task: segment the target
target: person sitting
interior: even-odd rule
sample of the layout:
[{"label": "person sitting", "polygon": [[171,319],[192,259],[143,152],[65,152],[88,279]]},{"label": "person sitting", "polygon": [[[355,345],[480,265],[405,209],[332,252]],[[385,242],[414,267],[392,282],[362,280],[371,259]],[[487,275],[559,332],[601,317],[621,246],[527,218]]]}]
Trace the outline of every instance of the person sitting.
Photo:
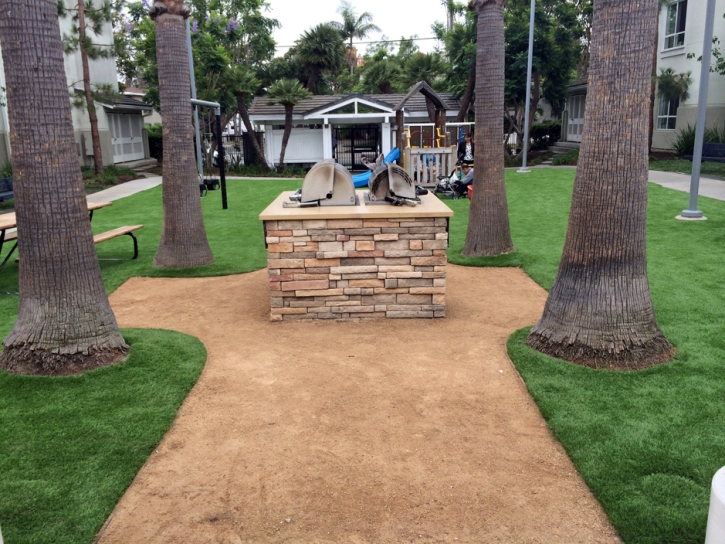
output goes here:
[{"label": "person sitting", "polygon": [[464,137],[463,141],[458,144],[457,153],[457,157],[458,161],[462,163],[464,162],[473,163],[474,160],[475,148],[474,144],[472,140],[472,133],[468,132]]},{"label": "person sitting", "polygon": [[468,190],[468,186],[473,183],[474,169],[470,164],[464,162],[461,167],[462,172],[464,176],[462,180],[455,182],[453,186],[454,193],[454,198],[459,198],[465,194]]}]

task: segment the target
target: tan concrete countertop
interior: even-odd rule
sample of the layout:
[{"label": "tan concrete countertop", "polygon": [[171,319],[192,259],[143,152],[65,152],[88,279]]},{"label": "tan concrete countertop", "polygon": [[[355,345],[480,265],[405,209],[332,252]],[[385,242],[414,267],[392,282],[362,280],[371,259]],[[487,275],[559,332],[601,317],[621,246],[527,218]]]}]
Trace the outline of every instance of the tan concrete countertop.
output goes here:
[{"label": "tan concrete countertop", "polygon": [[378,219],[389,218],[393,219],[431,217],[451,217],[455,214],[447,205],[430,192],[420,197],[422,203],[416,206],[368,205],[364,204],[364,194],[367,190],[358,190],[357,193],[361,204],[357,206],[324,206],[305,208],[284,208],[281,202],[288,201],[292,191],[283,192],[260,214],[259,219],[264,221],[275,220],[333,219]]}]

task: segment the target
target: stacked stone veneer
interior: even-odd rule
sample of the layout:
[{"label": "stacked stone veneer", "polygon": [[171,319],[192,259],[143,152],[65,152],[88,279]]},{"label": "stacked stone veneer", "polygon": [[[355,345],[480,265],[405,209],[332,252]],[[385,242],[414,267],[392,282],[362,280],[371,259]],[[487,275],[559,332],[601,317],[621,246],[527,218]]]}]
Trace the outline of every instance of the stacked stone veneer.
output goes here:
[{"label": "stacked stone veneer", "polygon": [[265,234],[268,247],[268,271],[271,296],[271,319],[275,321],[290,319],[429,318],[445,316],[446,252],[448,245],[448,218],[442,218],[293,220],[265,221]]}]

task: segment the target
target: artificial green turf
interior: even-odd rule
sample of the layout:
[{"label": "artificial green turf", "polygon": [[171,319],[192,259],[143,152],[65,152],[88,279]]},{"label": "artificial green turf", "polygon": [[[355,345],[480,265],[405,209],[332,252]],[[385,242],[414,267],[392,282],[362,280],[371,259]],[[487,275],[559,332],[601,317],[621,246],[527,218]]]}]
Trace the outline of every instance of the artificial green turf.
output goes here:
[{"label": "artificial green turf", "polygon": [[[687,194],[650,185],[648,248],[651,288],[659,322],[667,336],[678,348],[677,361],[636,374],[589,370],[543,356],[524,346],[525,331],[511,337],[509,351],[555,435],[561,440],[590,487],[597,496],[626,543],[694,543],[703,541],[711,476],[725,461],[725,439],[720,428],[725,420],[725,293],[721,278],[725,265],[722,249],[725,238],[725,202],[702,198],[700,207],[710,219],[705,222],[680,222],[673,219],[687,205]],[[139,275],[190,276],[238,273],[264,267],[266,258],[258,214],[281,191],[299,187],[300,181],[230,181],[228,210],[222,211],[218,191],[203,199],[207,231],[217,262],[207,267],[180,271],[154,269],[150,264],[158,244],[161,224],[160,188],[119,200],[112,207],[97,211],[93,223],[95,233],[122,225],[142,223],[146,226],[139,233],[141,255],[138,261],[102,261],[103,276],[110,292],[129,277]],[[525,175],[510,170],[506,172],[512,233],[517,252],[508,256],[469,259],[459,255],[465,238],[468,200],[446,201],[457,213],[451,222],[450,262],[478,266],[521,266],[540,286],[551,288],[563,247],[574,169],[536,169]],[[16,297],[0,297],[0,335],[9,330],[18,307]],[[130,256],[130,240],[120,239],[97,245],[100,257]],[[11,262],[0,275],[0,291],[17,289],[17,265]],[[0,523],[6,533],[4,517],[0,509]]]},{"label": "artificial green turf", "polygon": [[[725,289],[722,282],[725,269],[725,202],[702,198],[699,205],[709,220],[704,222],[684,222],[673,219],[687,204],[687,194],[650,184],[648,219],[648,260],[651,289],[659,325],[679,350],[674,362],[643,371],[622,373],[584,368],[544,356],[524,345],[528,329],[515,333],[508,342],[509,353],[556,437],[562,442],[590,488],[597,496],[623,540],[630,544],[700,543],[704,540],[711,478],[725,462],[725,332]],[[536,169],[525,175],[506,171],[512,236],[518,253],[506,256],[470,259],[460,255],[465,235],[468,200],[446,202],[458,213],[451,223],[450,261],[469,265],[520,266],[546,290],[553,284],[565,237],[574,170]]]},{"label": "artificial green turf", "polygon": [[[228,185],[228,210],[222,210],[220,191],[210,191],[202,200],[207,235],[216,261],[211,265],[177,270],[155,268],[151,264],[159,244],[162,222],[161,186],[116,201],[109,207],[96,210],[92,222],[94,233],[104,232],[125,225],[143,224],[144,228],[135,232],[139,243],[139,255],[138,260],[100,261],[104,281],[109,294],[130,277],[138,276],[191,277],[225,275],[252,271],[266,267],[266,253],[261,222],[258,218],[259,213],[282,191],[301,187],[301,180],[229,180]],[[133,255],[131,239],[126,235],[96,245],[99,258],[130,259]],[[5,338],[17,316],[17,297],[0,295],[0,337]],[[18,291],[17,265],[12,258],[0,273],[0,291]],[[0,257],[4,258],[12,244],[7,243]]]},{"label": "artificial green turf", "polygon": [[0,526],[6,543],[76,543],[91,542],[138,471],[170,426],[179,407],[199,376],[206,359],[206,349],[197,338],[171,331],[126,329],[121,332],[132,349],[128,360],[116,366],[93,370],[79,376],[50,378],[12,375],[0,371]]}]

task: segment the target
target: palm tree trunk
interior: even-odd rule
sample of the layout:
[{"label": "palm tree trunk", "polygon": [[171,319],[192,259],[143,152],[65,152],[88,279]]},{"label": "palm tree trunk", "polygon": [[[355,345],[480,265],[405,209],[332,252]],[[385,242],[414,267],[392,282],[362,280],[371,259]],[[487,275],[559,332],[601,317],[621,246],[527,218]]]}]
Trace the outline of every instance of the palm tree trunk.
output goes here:
[{"label": "palm tree trunk", "polygon": [[241,93],[236,96],[238,109],[248,133],[256,154],[261,163],[266,166],[266,160],[263,148],[261,146],[258,140],[249,116],[245,100],[245,93]]},{"label": "palm tree trunk", "polygon": [[4,350],[0,356],[0,368],[10,372],[34,374],[72,374],[122,361],[128,352],[109,304],[96,255],[73,131],[56,4],[54,0],[0,0],[0,36],[7,87],[6,96],[10,125],[19,252],[19,306],[17,320],[4,342]]},{"label": "palm tree trunk", "polygon": [[532,330],[526,343],[541,352],[589,367],[617,369],[639,369],[670,360],[676,352],[657,326],[647,278],[646,239],[648,159],[647,148],[648,111],[652,56],[651,49],[657,22],[657,0],[638,1],[596,0],[588,91],[586,101],[587,123],[583,135],[566,240],[558,273],[540,321]]},{"label": "palm tree trunk", "polygon": [[284,169],[284,159],[288,142],[290,135],[292,126],[293,116],[293,110],[294,106],[290,105],[285,105],[285,126],[281,145],[280,160],[280,165],[279,163],[280,170]]},{"label": "palm tree trunk", "polygon": [[306,88],[311,92],[314,92],[317,80],[319,76],[319,72],[316,69],[311,72]]},{"label": "palm tree trunk", "polygon": [[472,3],[478,11],[476,68],[476,151],[472,201],[470,206],[468,227],[465,244],[462,253],[468,256],[495,255],[515,251],[510,232],[504,174],[504,151],[500,141],[503,136],[504,86],[504,9],[502,0],[476,0]]},{"label": "palm tree trunk", "polygon": [[169,3],[175,12],[167,12],[157,0],[151,13],[156,23],[157,58],[164,146],[164,170],[162,188],[164,214],[161,241],[153,262],[154,266],[172,268],[182,268],[206,265],[212,263],[214,259],[206,236],[200,201],[198,180],[194,158],[192,120],[192,110],[190,102],[190,75],[188,62],[184,19],[188,11],[182,3],[176,4]]},{"label": "palm tree trunk", "polygon": [[[428,114],[429,120],[432,124],[436,122],[436,111],[435,106],[431,99],[426,96],[425,95],[425,100],[427,112]],[[435,138],[435,133],[434,136]]]},{"label": "palm tree trunk", "polygon": [[94,170],[96,175],[101,174],[104,169],[98,128],[98,120],[95,106],[91,90],[90,75],[88,57],[85,48],[85,41],[86,37],[85,28],[85,13],[84,0],[78,0],[79,51],[81,55],[83,75],[84,94],[90,122],[94,162]]},{"label": "palm tree trunk", "polygon": [[472,100],[475,87],[475,70],[472,70],[469,75],[465,91],[461,101],[461,106],[458,113],[456,118],[456,122],[461,122],[465,121]]}]

